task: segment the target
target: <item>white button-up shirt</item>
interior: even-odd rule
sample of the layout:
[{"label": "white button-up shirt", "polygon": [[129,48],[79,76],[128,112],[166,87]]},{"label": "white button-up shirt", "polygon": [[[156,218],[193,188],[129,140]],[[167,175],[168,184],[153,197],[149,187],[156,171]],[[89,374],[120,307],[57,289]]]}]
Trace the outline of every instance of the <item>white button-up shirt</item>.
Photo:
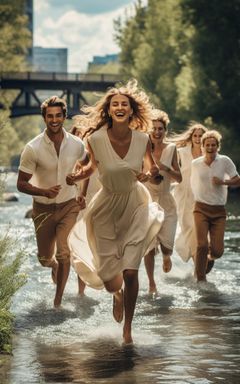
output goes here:
[{"label": "white button-up shirt", "polygon": [[45,204],[61,203],[76,197],[76,192],[74,186],[70,186],[66,184],[66,176],[71,173],[77,160],[83,160],[86,156],[86,152],[85,147],[81,139],[63,130],[64,137],[60,147],[59,156],[57,154],[54,144],[48,136],[45,128],[45,131],[26,144],[21,156],[19,170],[32,175],[30,181],[34,186],[47,189],[56,185],[62,185],[59,193],[53,200],[43,196],[33,196],[34,201]]},{"label": "white button-up shirt", "polygon": [[209,165],[206,164],[203,156],[200,157],[192,161],[191,176],[191,186],[193,193],[195,201],[205,203],[209,205],[225,205],[227,200],[227,194],[228,188],[224,185],[217,185],[213,184],[212,179],[215,176],[221,179],[232,178],[238,174],[235,166],[231,159],[225,155],[221,155],[217,154],[215,160]]}]

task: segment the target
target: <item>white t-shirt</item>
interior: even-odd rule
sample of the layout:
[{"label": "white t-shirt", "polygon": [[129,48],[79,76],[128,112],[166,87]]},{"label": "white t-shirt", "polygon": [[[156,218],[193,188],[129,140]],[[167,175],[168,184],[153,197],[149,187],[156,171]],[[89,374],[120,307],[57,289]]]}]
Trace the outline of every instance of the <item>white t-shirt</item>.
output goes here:
[{"label": "white t-shirt", "polygon": [[66,184],[66,176],[71,173],[75,164],[76,160],[83,160],[86,156],[85,147],[81,139],[67,132],[63,129],[64,136],[58,157],[54,144],[50,139],[45,131],[26,144],[21,156],[19,170],[32,175],[31,182],[34,186],[41,188],[49,188],[56,185],[61,185],[61,189],[58,195],[53,199],[41,196],[33,196],[34,201],[45,204],[61,203],[76,197],[76,192],[74,186],[70,186]]},{"label": "white t-shirt", "polygon": [[209,205],[225,205],[227,200],[227,194],[228,188],[224,185],[217,185],[213,184],[212,179],[215,176],[221,179],[232,178],[238,174],[235,166],[231,159],[224,155],[220,155],[218,153],[215,159],[210,166],[206,164],[204,160],[204,155],[192,161],[191,174],[191,186],[193,193],[195,201],[205,203]]}]

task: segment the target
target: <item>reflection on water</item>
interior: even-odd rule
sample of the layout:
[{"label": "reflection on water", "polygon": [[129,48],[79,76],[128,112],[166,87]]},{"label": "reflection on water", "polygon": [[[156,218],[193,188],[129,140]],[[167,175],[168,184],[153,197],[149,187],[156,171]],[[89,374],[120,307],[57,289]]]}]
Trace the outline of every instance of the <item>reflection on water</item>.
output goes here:
[{"label": "reflection on water", "polygon": [[29,256],[22,268],[29,274],[28,282],[15,297],[12,308],[16,316],[15,323],[14,349],[11,367],[7,376],[0,381],[7,384],[62,383],[108,383],[113,384],[168,383],[192,383],[196,384],[215,383],[239,383],[240,306],[239,301],[240,286],[239,281],[239,222],[235,195],[233,204],[235,214],[228,220],[226,235],[226,248],[224,256],[216,262],[207,284],[196,284],[192,276],[192,262],[185,264],[174,254],[173,259],[173,270],[165,276],[161,269],[161,257],[157,258],[156,272],[159,276],[158,296],[150,297],[147,293],[147,280],[143,265],[140,270],[140,288],[133,328],[134,346],[128,347],[121,346],[121,337],[122,327],[112,320],[112,308],[111,296],[104,291],[86,290],[86,296],[82,298],[77,295],[77,278],[72,270],[66,289],[62,310],[53,310],[52,305],[55,289],[51,281],[49,270],[43,268],[37,263],[35,242],[31,220],[23,219],[31,201],[22,195],[19,203],[10,204],[0,207],[1,221],[0,231],[6,230],[11,217],[11,232],[14,236],[18,235],[26,246]]}]

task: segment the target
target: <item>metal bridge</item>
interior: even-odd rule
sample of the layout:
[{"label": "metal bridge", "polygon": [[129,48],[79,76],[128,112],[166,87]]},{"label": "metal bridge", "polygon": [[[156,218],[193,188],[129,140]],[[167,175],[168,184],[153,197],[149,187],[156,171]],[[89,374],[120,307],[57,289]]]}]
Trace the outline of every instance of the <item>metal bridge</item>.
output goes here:
[{"label": "metal bridge", "polygon": [[[16,117],[28,115],[40,114],[40,106],[43,101],[39,95],[41,93],[52,91],[51,95],[52,94],[56,94],[53,91],[60,91],[62,94],[58,95],[66,100],[68,107],[68,113],[69,117],[78,114],[81,106],[88,103],[87,102],[82,92],[105,92],[109,87],[113,87],[114,85],[122,80],[119,75],[106,74],[78,73],[59,73],[53,72],[49,73],[45,72],[4,72],[0,74],[0,88],[7,90],[19,90],[19,92],[12,104],[11,111],[11,117]],[[0,103],[0,108],[2,107]]]}]

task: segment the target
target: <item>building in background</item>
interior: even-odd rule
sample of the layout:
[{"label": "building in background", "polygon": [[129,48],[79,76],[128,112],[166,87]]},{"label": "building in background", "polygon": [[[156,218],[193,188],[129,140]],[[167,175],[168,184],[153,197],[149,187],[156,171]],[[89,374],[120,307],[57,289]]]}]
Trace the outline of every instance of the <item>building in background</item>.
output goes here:
[{"label": "building in background", "polygon": [[91,69],[92,67],[105,65],[109,63],[118,63],[118,58],[119,60],[118,54],[108,54],[104,56],[93,56],[93,60],[92,61],[88,63],[88,69]]},{"label": "building in background", "polygon": [[31,34],[31,46],[28,51],[27,60],[30,66],[32,66],[33,58],[33,0],[26,0],[25,3],[25,9],[24,11],[28,18],[28,28]]},{"label": "building in background", "polygon": [[37,47],[33,47],[33,71],[48,72],[58,72],[67,73],[68,71],[68,49],[66,48],[51,48]]},{"label": "building in background", "polygon": [[24,11],[28,18],[28,28],[31,34],[31,40],[32,44],[28,52],[27,59],[32,71],[55,72],[60,72],[67,73],[68,69],[68,48],[53,48],[33,47],[33,21],[34,23],[33,16],[33,0],[25,0],[25,7]]}]

